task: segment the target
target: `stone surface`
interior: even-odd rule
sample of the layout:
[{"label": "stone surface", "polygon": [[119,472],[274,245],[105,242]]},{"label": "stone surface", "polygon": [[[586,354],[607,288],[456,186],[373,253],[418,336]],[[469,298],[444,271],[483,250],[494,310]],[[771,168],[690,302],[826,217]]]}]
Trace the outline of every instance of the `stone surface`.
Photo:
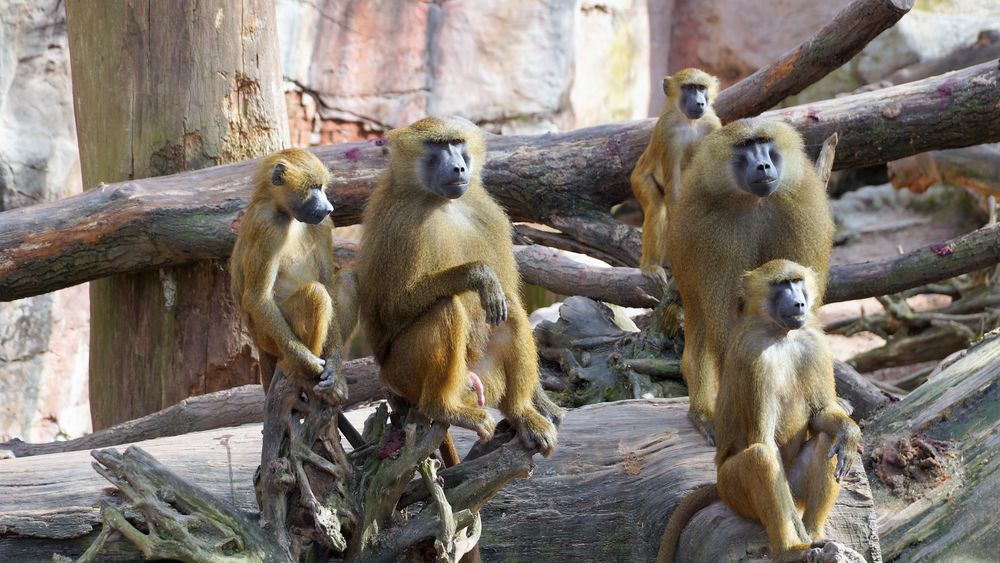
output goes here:
[{"label": "stone surface", "polygon": [[[699,67],[720,77],[724,86],[728,86],[774,60],[809,37],[852,1],[832,0],[825,2],[802,2],[794,0],[718,0],[714,2],[691,0],[674,0],[671,6],[650,2],[651,22],[672,15],[669,69],[675,70],[689,66]],[[784,105],[793,105],[827,98],[879,80],[904,66],[945,55],[959,48],[971,45],[981,30],[1000,29],[1000,4],[992,0],[917,0],[913,9],[896,24],[873,41],[851,61],[799,95],[788,99]]]},{"label": "stone surface", "polygon": [[[0,20],[0,211],[57,199],[82,191],[70,84],[67,39],[63,3],[59,0],[10,0],[5,2]],[[89,294],[86,284],[54,293],[7,303],[0,303],[0,433],[0,441],[16,435],[33,442],[76,436],[90,430],[87,379],[89,328]]]},{"label": "stone surface", "polygon": [[[353,131],[360,139],[430,114],[462,115],[497,133],[531,133],[565,129],[614,120],[644,117],[647,111],[649,84],[649,25],[645,0],[617,0],[601,3],[581,0],[506,0],[485,3],[461,2],[443,3],[347,0],[279,0],[277,4],[284,70],[290,86],[315,98],[319,120],[354,124]],[[302,129],[321,132],[312,142],[322,141],[322,125],[309,124]],[[352,132],[352,127],[327,127],[331,130]]]},{"label": "stone surface", "polygon": [[719,77],[725,87],[752,73],[758,68],[773,62],[776,58],[795,47],[830,20],[853,0],[830,0],[823,2],[802,2],[798,0],[718,0],[711,2],[695,0],[674,0],[672,37],[669,64],[671,71],[687,67],[698,67]]},{"label": "stone surface", "polygon": [[842,92],[848,92],[865,85],[875,83],[903,67],[944,56],[954,51],[974,44],[980,32],[986,30],[1000,30],[1000,3],[989,0],[917,0],[913,9],[894,26],[875,39],[856,57],[824,79],[786,101],[785,106],[828,98]]}]

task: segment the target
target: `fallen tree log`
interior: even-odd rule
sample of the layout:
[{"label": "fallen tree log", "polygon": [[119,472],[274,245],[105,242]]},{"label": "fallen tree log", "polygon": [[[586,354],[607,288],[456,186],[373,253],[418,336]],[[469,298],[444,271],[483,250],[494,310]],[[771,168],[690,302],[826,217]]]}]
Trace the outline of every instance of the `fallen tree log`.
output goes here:
[{"label": "fallen tree log", "polygon": [[897,257],[854,264],[831,267],[826,302],[836,302],[897,293],[904,290],[951,278],[961,274],[985,268],[1000,262],[1000,225],[988,225],[973,232],[945,242],[934,244]]},{"label": "fallen tree log", "polygon": [[995,331],[977,345],[948,359],[925,382],[901,401],[881,411],[864,430],[866,461],[879,503],[879,530],[886,561],[985,561],[997,559],[996,537],[1000,532],[1000,522],[997,518],[997,500],[1000,496],[1000,410],[1000,335]]},{"label": "fallen tree log", "polygon": [[907,189],[916,193],[922,193],[935,184],[941,182],[966,188],[985,197],[992,196],[1000,198],[1000,144],[986,144],[977,146],[943,151],[934,151],[905,158],[888,163],[889,179],[894,187]]},{"label": "fallen tree log", "polygon": [[[262,421],[264,416],[265,395],[260,385],[247,385],[207,394],[191,397],[161,411],[71,440],[42,443],[27,443],[17,439],[0,443],[0,450],[8,450],[17,458],[55,453],[105,448],[140,441],[226,427],[230,427]],[[377,378],[377,367],[371,357],[345,362],[343,368],[345,376],[357,382],[349,384],[349,399],[342,405],[345,409],[358,404],[383,398],[383,387]]]},{"label": "fallen tree log", "polygon": [[760,69],[727,90],[729,95],[720,97],[714,105],[715,112],[724,123],[749,115],[756,115],[775,106],[787,97],[797,94],[838,68],[860,52],[871,40],[893,25],[912,8],[915,0],[857,0],[847,6],[814,35],[770,65]]},{"label": "fallen tree log", "polygon": [[[831,303],[884,295],[944,280],[1000,263],[1000,225],[988,225],[970,233],[898,256],[848,265],[831,266],[825,302]],[[602,268],[581,263],[566,252],[544,247],[515,247],[515,253],[524,282],[545,287],[557,293],[579,295],[624,306],[649,308],[655,306],[661,291],[657,284],[642,275],[637,268]]]},{"label": "fallen tree log", "polygon": [[[714,479],[713,451],[686,420],[686,399],[629,401],[601,404],[570,411],[560,428],[560,448],[551,459],[537,459],[532,478],[511,483],[481,510],[483,526],[481,545],[484,560],[563,561],[645,561],[654,558],[666,519],[682,496],[692,488]],[[72,452],[0,462],[0,560],[47,560],[53,553],[78,557],[97,534],[100,502],[121,503],[90,466],[87,452]],[[154,440],[140,445],[171,470],[253,516],[257,513],[251,477],[260,459],[260,424]],[[828,527],[829,535],[875,561],[879,556],[872,500],[860,463],[848,474]],[[713,515],[710,524],[693,522],[685,533],[702,544],[705,561],[723,561],[728,556],[757,552],[767,543],[762,528],[715,505],[702,512]],[[137,561],[138,551],[121,537],[110,536],[102,552],[105,561]],[[467,450],[476,438],[470,432],[454,431],[461,450]],[[369,409],[347,413],[356,425],[365,418]]]},{"label": "fallen tree log", "polygon": [[[248,192],[253,161],[173,175],[101,186],[64,200],[0,212],[0,300],[11,300],[47,292],[105,276],[228,256]],[[541,223],[556,227],[579,240],[574,228],[587,229],[587,243],[600,249],[619,247],[630,239],[635,254],[636,231],[617,227],[606,211],[631,195],[628,175],[649,136],[654,120],[608,124],[564,133],[529,136],[488,136],[489,155],[484,172],[485,185],[515,220]],[[920,152],[1000,141],[1000,113],[994,109],[1000,97],[1000,70],[996,61],[918,82],[772,112],[764,115],[788,120],[804,134],[809,148],[817,153],[824,140],[837,131],[840,135],[834,168],[849,168],[890,161]],[[339,225],[355,224],[374,182],[386,162],[384,142],[369,142],[320,147],[314,151],[335,173],[328,192],[335,204],[334,219]]]}]

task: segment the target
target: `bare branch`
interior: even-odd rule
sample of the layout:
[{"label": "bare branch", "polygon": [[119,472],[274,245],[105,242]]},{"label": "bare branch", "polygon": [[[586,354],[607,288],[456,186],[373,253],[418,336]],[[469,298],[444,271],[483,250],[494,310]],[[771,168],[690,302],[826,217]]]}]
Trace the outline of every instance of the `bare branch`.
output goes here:
[{"label": "bare branch", "polygon": [[912,8],[915,0],[857,0],[846,7],[814,35],[767,67],[762,68],[721,93],[715,105],[715,111],[724,123],[743,117],[754,116],[773,107],[786,98],[800,92],[838,68],[862,50],[871,40],[893,25]]}]

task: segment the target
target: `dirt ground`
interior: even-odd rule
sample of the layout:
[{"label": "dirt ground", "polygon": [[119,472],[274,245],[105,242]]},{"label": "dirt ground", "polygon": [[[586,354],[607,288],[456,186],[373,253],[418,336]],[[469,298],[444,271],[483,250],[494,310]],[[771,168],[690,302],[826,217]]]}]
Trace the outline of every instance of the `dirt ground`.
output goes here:
[{"label": "dirt ground", "polygon": [[[831,265],[849,264],[889,257],[914,250],[927,245],[949,239],[979,227],[979,218],[969,211],[956,189],[934,189],[918,197],[906,191],[897,191],[887,185],[863,188],[832,202],[834,213],[838,226],[838,242],[831,257]],[[865,314],[869,315],[883,312],[883,307],[873,298],[824,305],[820,310],[820,319],[824,325],[839,319]],[[856,354],[882,346],[883,339],[871,333],[860,333],[852,336],[828,335],[835,357],[846,361]],[[914,310],[924,311],[941,307],[949,303],[949,297],[937,295],[918,295],[907,300]],[[932,362],[903,367],[880,370],[868,375],[878,380],[890,381],[926,367]]]}]

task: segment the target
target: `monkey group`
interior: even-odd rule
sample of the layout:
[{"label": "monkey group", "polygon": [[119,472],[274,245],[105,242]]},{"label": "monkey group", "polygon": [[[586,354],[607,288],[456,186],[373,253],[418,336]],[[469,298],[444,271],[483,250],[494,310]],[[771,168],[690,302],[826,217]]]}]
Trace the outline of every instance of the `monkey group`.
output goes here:
[{"label": "monkey group", "polygon": [[[683,527],[696,511],[719,498],[736,513],[763,523],[774,559],[797,562],[822,546],[825,523],[839,491],[839,481],[855,460],[861,431],[838,404],[835,391],[832,355],[815,318],[826,287],[834,228],[824,184],[804,151],[802,136],[786,122],[758,118],[744,119],[722,126],[709,107],[716,91],[714,78],[689,68],[663,80],[667,101],[646,149],[631,175],[632,187],[644,210],[641,271],[665,284],[668,263],[683,302],[685,343],[681,368],[689,393],[689,419],[716,449],[717,482],[691,492],[674,511],[664,531],[657,561],[671,563]],[[703,101],[707,107],[702,112],[688,112]]]},{"label": "monkey group", "polygon": [[[855,458],[861,431],[838,404],[834,386],[832,357],[815,317],[826,286],[834,228],[825,189],[795,128],[781,121],[753,118],[722,125],[711,106],[719,90],[718,79],[697,69],[685,69],[663,79],[666,104],[629,179],[643,210],[641,273],[668,286],[668,266],[683,302],[685,341],[681,367],[689,392],[689,420],[716,449],[717,482],[692,492],[675,510],[663,534],[658,561],[672,561],[679,535],[694,512],[719,498],[737,514],[759,520],[765,527],[775,559],[802,558],[820,540],[841,479]],[[348,389],[340,369],[341,349],[359,319],[384,385],[428,418],[474,431],[482,441],[492,438],[496,423],[485,407],[499,408],[526,447],[549,457],[557,448],[557,426],[564,412],[541,389],[535,343],[521,295],[521,283],[514,257],[509,218],[482,186],[486,149],[483,131],[465,119],[428,117],[388,133],[389,161],[366,205],[355,273],[337,270],[333,257],[333,208],[325,191],[332,175],[312,153],[301,149],[282,150],[259,161],[231,260],[232,292],[261,356],[262,383],[266,392],[276,365],[290,381],[328,401],[345,401]],[[449,435],[440,447],[447,466],[460,461]]]}]

